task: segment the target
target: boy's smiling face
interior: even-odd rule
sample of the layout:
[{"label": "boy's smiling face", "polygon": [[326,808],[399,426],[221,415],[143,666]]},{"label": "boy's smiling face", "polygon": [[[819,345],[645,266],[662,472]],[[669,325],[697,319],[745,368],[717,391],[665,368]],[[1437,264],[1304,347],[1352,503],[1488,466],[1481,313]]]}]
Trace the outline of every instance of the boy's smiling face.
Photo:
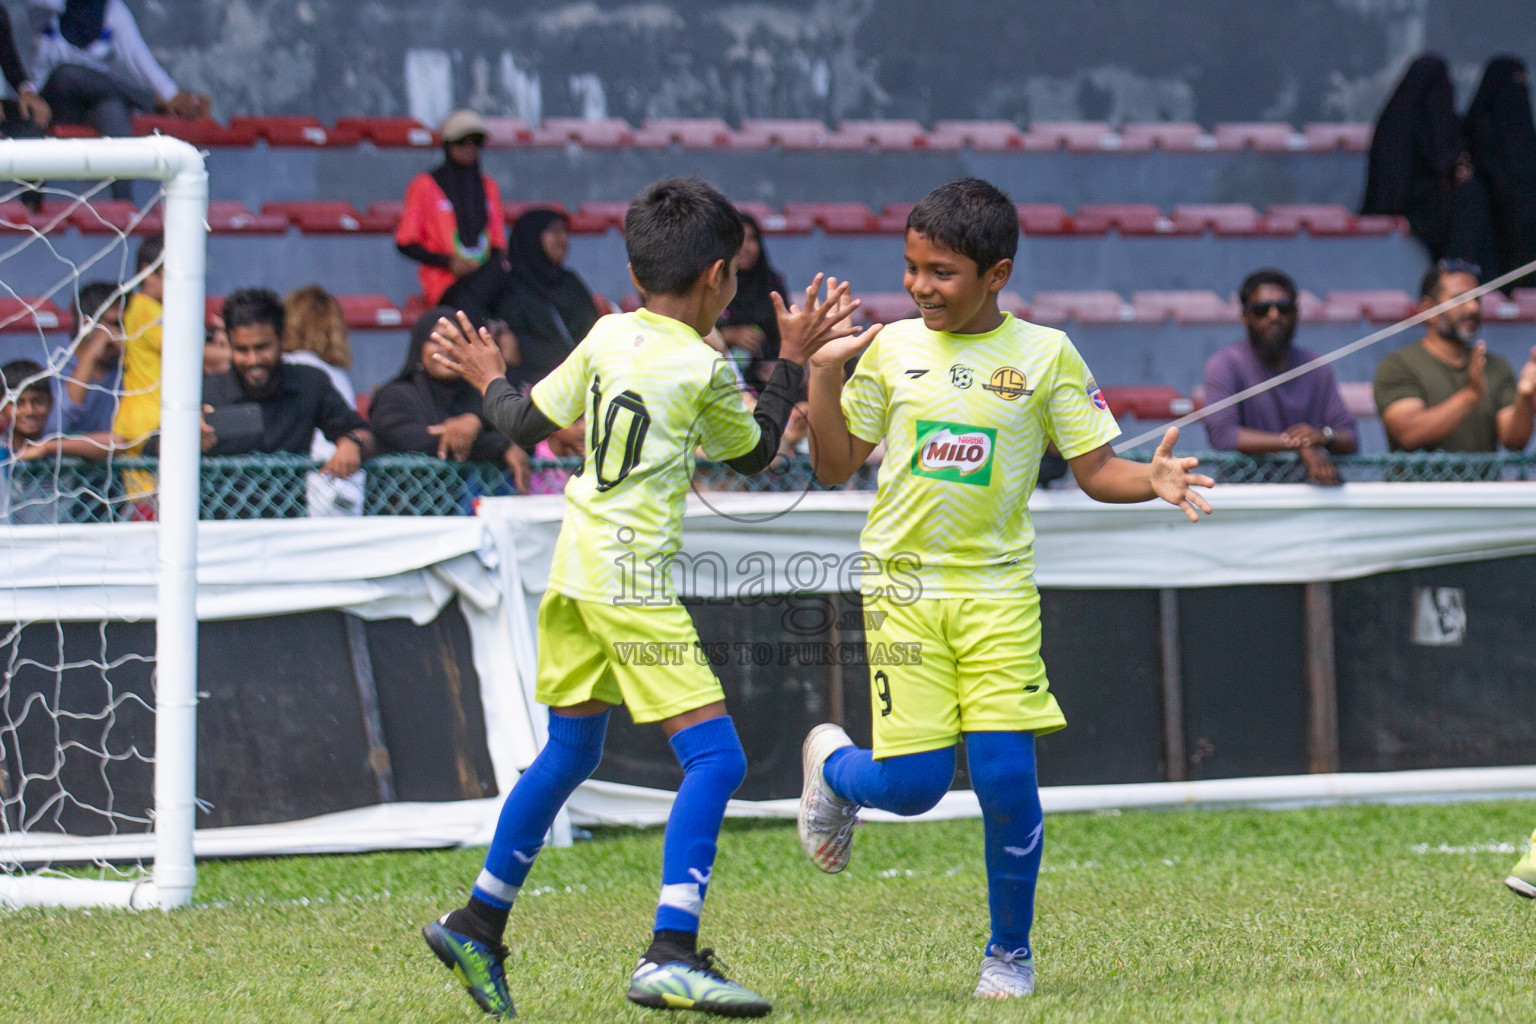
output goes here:
[{"label": "boy's smiling face", "polygon": [[913,230],[906,232],[904,287],[918,305],[924,325],[932,330],[964,334],[985,333],[999,326],[1003,319],[997,308],[996,297],[1011,276],[1012,260],[1006,259],[980,273],[975,261]]}]

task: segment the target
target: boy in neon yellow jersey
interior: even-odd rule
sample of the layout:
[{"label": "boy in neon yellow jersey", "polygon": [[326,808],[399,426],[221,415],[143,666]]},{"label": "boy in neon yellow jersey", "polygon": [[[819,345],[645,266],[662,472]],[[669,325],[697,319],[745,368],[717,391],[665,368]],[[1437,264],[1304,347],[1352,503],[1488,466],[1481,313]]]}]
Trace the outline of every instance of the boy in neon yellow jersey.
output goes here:
[{"label": "boy in neon yellow jersey", "polygon": [[698,637],[665,572],[657,592],[636,590],[633,565],[667,564],[680,548],[682,515],[698,449],[744,473],[759,473],[771,463],[803,377],[803,363],[823,342],[854,333],[839,325],[855,307],[843,284],[820,301],[821,275],[806,290],[805,305],[788,309],[775,297],[782,342],[779,364],[753,411],[748,413],[731,368],[703,341],[735,294],[737,257],[744,239],[740,217],[724,196],[695,179],[673,179],[652,185],[630,206],[624,225],[633,282],[647,300],[635,313],[603,317],[561,365],[523,397],[505,380],[505,363],[489,332],[472,330],[467,318],[439,321],[437,357],[485,395],[483,417],[518,443],[531,446],[586,414],[585,465],[566,487],[567,513],[553,554],[548,589],[539,609],[537,698],[550,707],[549,740],[509,794],[484,865],[467,904],[425,927],[425,940],[486,1012],[512,1016],[501,941],[509,912],[560,806],[599,763],[610,708],[622,701],[637,723],[660,721],[685,771],[664,838],[661,890],[652,941],[632,976],[627,998],[645,1007],[760,1017],[771,1009],[764,997],[724,978],[711,950],[697,948],[697,933],[726,802],[741,782],[747,766],[717,678],[694,658],[640,665],[619,656],[617,644],[643,639],[683,650],[697,645]]},{"label": "boy in neon yellow jersey", "polygon": [[[1019,233],[1016,207],[1001,190],[974,178],[936,188],[914,209],[907,222],[904,284],[922,315],[826,345],[810,360],[809,397],[813,465],[824,484],[847,480],[883,438],[887,447],[861,545],[885,570],[863,580],[864,601],[884,611],[879,640],[921,650],[920,663],[875,668],[872,680],[873,751],[859,750],[836,725],[819,725],[806,737],[799,831],[804,852],[823,870],[836,873],[848,864],[854,818],[860,805],[917,815],[937,803],[953,780],[956,742],[965,735],[970,775],[983,812],[992,930],[974,995],[1003,998],[1031,995],[1035,979],[1029,936],[1043,834],[1033,737],[1065,726],[1040,658],[1039,598],[1033,582],[1033,538],[1028,502],[1046,445],[1054,442],[1086,494],[1105,502],[1169,501],[1194,521],[1212,509],[1193,488],[1214,482],[1193,472],[1198,460],[1172,456],[1177,430],[1169,430],[1149,466],[1116,458],[1108,444],[1120,431],[1086,365],[1063,332],[1019,321],[998,308],[998,293],[1008,284]],[[881,580],[899,574],[918,577],[921,595],[910,601]],[[868,344],[846,387],[843,366]]]}]

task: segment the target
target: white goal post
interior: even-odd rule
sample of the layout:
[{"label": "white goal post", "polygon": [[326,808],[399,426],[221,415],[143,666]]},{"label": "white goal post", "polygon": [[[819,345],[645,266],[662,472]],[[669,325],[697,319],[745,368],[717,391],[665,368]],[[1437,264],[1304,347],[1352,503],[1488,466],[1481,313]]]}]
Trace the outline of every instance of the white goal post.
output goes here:
[{"label": "white goal post", "polygon": [[[179,908],[191,902],[196,873],[192,847],[196,802],[197,541],[208,184],[203,155],[186,142],[162,136],[144,138],[0,141],[0,179],[11,181],[118,179],[154,180],[163,187],[164,241],[160,451],[158,473],[157,623],[155,628],[153,829],[155,850],[152,873],[137,881],[78,879],[61,872],[42,874],[10,873],[15,854],[0,851],[0,906],[39,905]],[[92,529],[110,530],[122,527],[104,523]]]}]

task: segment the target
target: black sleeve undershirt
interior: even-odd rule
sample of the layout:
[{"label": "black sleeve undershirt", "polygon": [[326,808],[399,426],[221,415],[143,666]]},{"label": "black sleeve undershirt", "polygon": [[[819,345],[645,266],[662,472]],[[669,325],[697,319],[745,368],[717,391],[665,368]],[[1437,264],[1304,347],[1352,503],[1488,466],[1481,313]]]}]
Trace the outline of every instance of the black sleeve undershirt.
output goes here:
[{"label": "black sleeve undershirt", "polygon": [[410,243],[402,245],[397,244],[397,250],[403,255],[417,262],[446,270],[451,268],[451,259],[448,255],[434,252],[417,243]]},{"label": "black sleeve undershirt", "polygon": [[484,394],[481,416],[488,423],[522,447],[531,448],[561,428],[539,410],[531,398],[520,393],[503,377],[491,382]]},{"label": "black sleeve undershirt", "polygon": [[794,396],[800,393],[804,378],[804,368],[790,360],[779,359],[768,383],[758,398],[753,417],[760,429],[760,438],[756,447],[740,456],[727,460],[727,465],[743,475],[754,475],[766,469],[777,455],[781,438],[795,404]]}]

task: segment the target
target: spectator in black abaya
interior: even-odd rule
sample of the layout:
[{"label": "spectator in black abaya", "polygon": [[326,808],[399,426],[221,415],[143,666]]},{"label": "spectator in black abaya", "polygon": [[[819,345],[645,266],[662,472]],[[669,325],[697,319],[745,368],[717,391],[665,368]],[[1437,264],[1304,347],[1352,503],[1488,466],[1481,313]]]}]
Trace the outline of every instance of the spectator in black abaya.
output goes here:
[{"label": "spectator in black abaya", "polygon": [[428,310],[414,325],[405,362],[397,376],[377,391],[370,408],[370,423],[381,453],[413,452],[455,461],[496,462],[507,464],[521,492],[527,489],[528,455],[481,418],[482,395],[458,374],[432,357],[440,348],[431,336],[440,318],[457,316],[452,307],[438,307]]},{"label": "spectator in black abaya", "polygon": [[1455,111],[1454,89],[1445,60],[1437,55],[1424,55],[1413,61],[1378,119],[1370,151],[1363,213],[1406,216],[1413,235],[1425,245],[1432,259],[1455,258],[1489,267],[1494,258],[1492,230],[1486,193],[1474,170]]},{"label": "spectator in black abaya", "polygon": [[535,384],[561,363],[602,315],[592,294],[579,276],[564,265],[569,251],[568,218],[558,211],[535,209],[520,215],[510,233],[508,248],[509,271],[506,284],[492,306],[493,314],[504,322],[516,338],[520,360],[517,375],[521,384]]},{"label": "spectator in black abaya", "polygon": [[771,295],[777,292],[787,305],[789,301],[783,277],[772,266],[762,242],[760,225],[752,215],[742,213],[744,240],[739,257],[736,295],[721,317],[719,323],[720,334],[731,351],[743,353],[749,361],[743,373],[755,391],[767,383],[779,354],[780,338]]},{"label": "spectator in black abaya", "polygon": [[[1496,262],[1483,264],[1487,278],[1498,276],[1536,260],[1536,134],[1525,64],[1514,57],[1497,57],[1486,66],[1480,85],[1462,123],[1476,173],[1486,192],[1491,213]],[[1528,275],[1506,287],[1536,287],[1536,275]]]}]

